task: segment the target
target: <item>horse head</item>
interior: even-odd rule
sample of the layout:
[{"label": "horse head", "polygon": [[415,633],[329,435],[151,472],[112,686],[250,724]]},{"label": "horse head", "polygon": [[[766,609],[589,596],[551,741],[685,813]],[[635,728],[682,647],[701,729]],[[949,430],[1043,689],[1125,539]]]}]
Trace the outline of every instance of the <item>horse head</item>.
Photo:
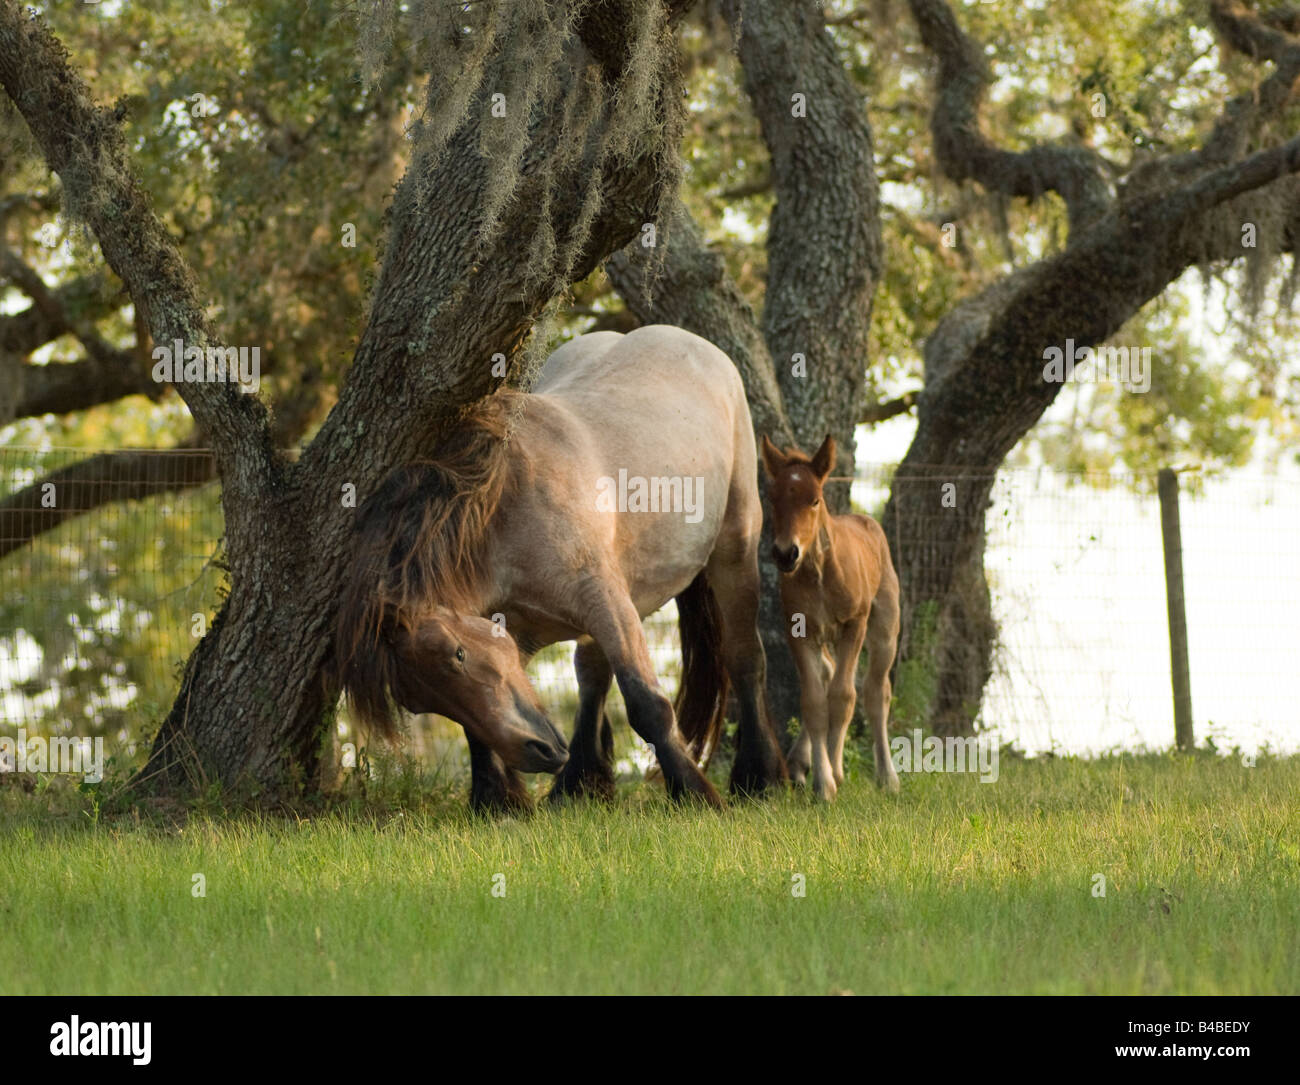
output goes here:
[{"label": "horse head", "polygon": [[811,459],[794,448],[784,453],[764,435],[762,441],[762,458],[769,481],[769,495],[772,507],[772,558],[783,574],[793,574],[815,543],[826,514],[823,498],[823,486],[835,462],[835,440],[829,434]]},{"label": "horse head", "polygon": [[410,711],[436,713],[461,724],[470,737],[493,750],[507,766],[523,772],[556,772],[565,765],[569,751],[565,740],[547,716],[523,668],[519,647],[502,625],[482,617],[462,615],[440,608],[437,612],[396,633],[396,652],[401,662],[394,691],[397,701]]}]

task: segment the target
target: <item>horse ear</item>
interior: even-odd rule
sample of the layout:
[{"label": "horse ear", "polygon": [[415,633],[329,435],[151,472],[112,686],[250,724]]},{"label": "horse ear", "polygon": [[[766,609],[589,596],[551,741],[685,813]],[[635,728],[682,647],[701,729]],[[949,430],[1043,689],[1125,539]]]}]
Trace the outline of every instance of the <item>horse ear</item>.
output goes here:
[{"label": "horse ear", "polygon": [[812,458],[811,467],[820,480],[824,482],[829,475],[836,461],[836,443],[833,435],[827,435],[821,446]]},{"label": "horse ear", "polygon": [[774,478],[788,461],[784,454],[773,444],[766,433],[762,434],[761,446],[762,458],[766,474],[770,478]]}]

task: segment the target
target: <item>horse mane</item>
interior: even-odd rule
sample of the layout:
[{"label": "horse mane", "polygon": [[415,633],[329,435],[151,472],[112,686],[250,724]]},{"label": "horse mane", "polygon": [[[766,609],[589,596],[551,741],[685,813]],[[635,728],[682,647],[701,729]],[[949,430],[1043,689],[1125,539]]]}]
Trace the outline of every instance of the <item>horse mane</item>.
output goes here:
[{"label": "horse mane", "polygon": [[384,734],[394,729],[388,694],[391,684],[389,638],[399,630],[411,631],[430,610],[439,605],[468,612],[488,575],[486,533],[511,480],[510,432],[525,394],[503,390],[471,407],[430,456],[392,469],[359,507],[336,629],[336,650],[342,682],[360,716]]}]

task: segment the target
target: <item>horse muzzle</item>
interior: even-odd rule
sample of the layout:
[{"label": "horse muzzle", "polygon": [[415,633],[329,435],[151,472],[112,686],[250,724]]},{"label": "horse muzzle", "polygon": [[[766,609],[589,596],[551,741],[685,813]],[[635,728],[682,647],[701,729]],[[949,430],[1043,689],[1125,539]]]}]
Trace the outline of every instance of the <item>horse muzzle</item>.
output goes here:
[{"label": "horse muzzle", "polygon": [[525,723],[527,735],[517,749],[515,768],[520,771],[554,773],[559,771],[567,763],[569,751],[565,740],[542,710],[516,700],[516,708]]},{"label": "horse muzzle", "polygon": [[794,572],[802,555],[799,546],[795,544],[785,551],[773,543],[771,550],[771,556],[779,571],[785,574]]}]

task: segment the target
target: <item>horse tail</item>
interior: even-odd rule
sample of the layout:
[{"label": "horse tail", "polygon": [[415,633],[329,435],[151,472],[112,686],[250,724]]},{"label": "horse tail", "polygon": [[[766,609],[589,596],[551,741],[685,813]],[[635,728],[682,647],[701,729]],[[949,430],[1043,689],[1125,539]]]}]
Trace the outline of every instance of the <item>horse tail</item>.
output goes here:
[{"label": "horse tail", "polygon": [[723,663],[722,648],[722,616],[714,593],[702,571],[676,599],[683,661],[680,687],[674,707],[679,727],[693,757],[698,761],[704,757],[705,768],[716,750],[721,733],[729,689],[729,679]]}]

